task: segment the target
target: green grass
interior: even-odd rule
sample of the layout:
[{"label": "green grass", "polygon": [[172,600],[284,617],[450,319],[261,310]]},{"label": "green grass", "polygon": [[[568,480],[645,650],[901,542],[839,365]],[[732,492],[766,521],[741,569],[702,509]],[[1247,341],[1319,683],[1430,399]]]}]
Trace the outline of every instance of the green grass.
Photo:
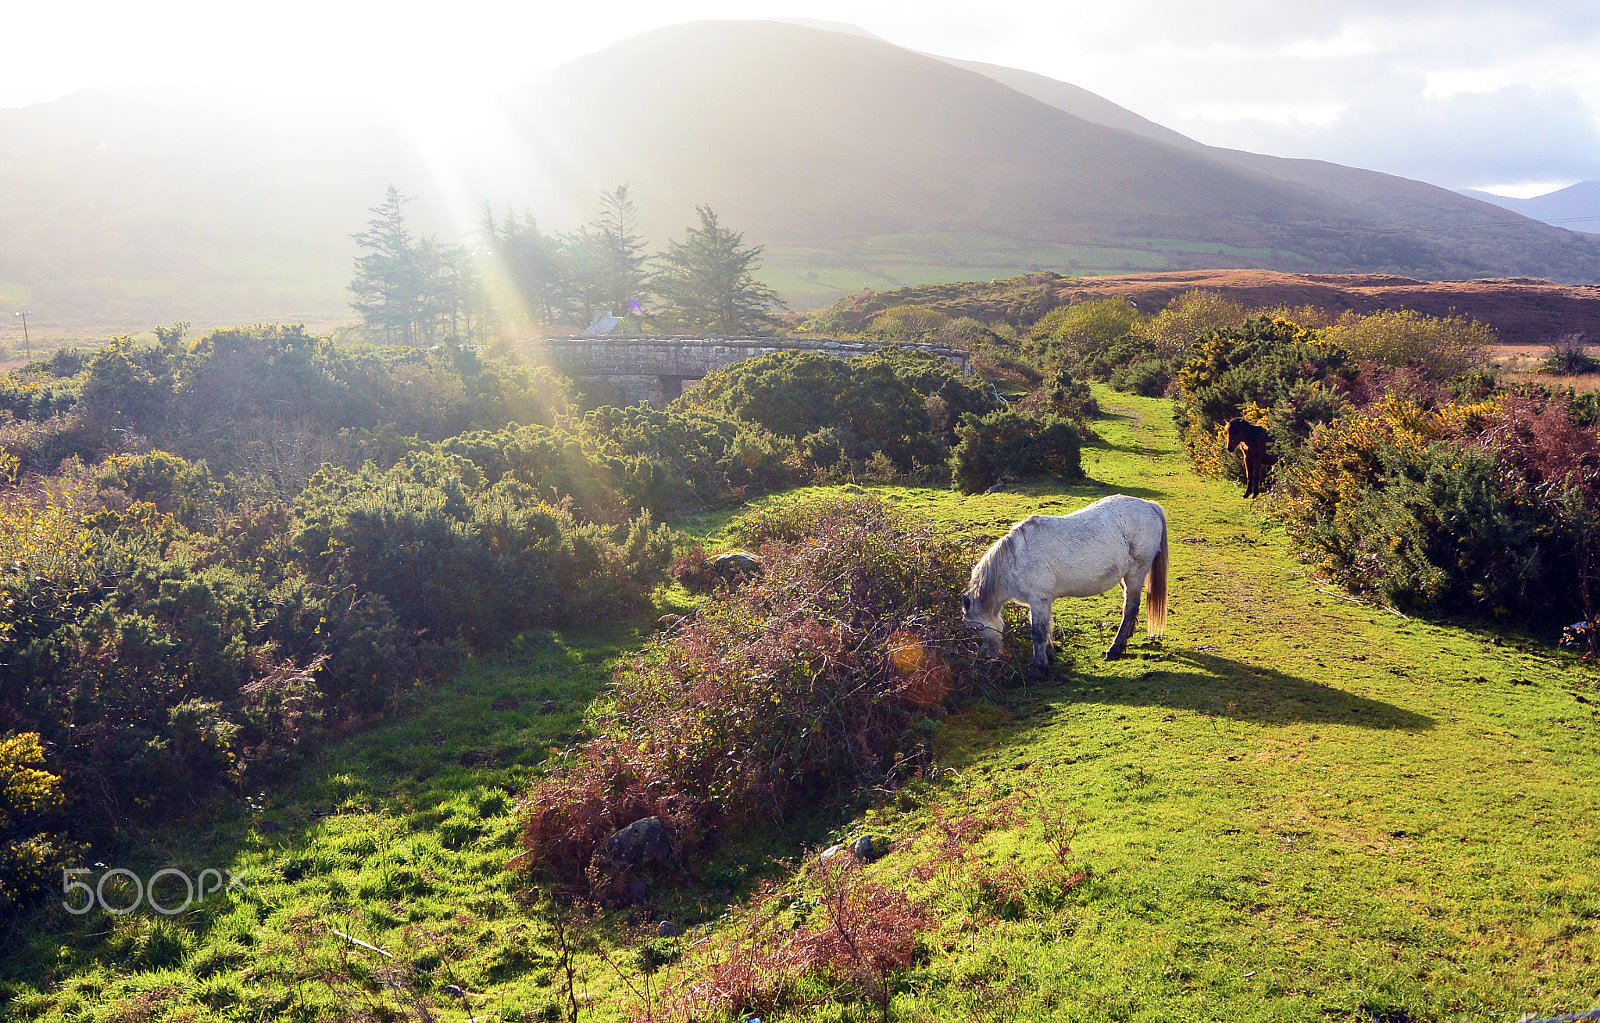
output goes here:
[{"label": "green grass", "polygon": [[[923,962],[898,981],[893,1020],[1509,1020],[1600,1005],[1600,687],[1594,669],[1516,635],[1402,618],[1321,589],[1233,484],[1196,477],[1183,462],[1166,402],[1099,390],[1103,443],[1084,448],[1086,480],[963,497],[944,490],[883,486],[885,498],[985,544],[1029,512],[1065,512],[1113,491],[1154,498],[1167,507],[1173,536],[1169,639],[1158,648],[1138,639],[1123,662],[1098,660],[1117,614],[1113,595],[1057,603],[1064,650],[1051,677],[962,708],[935,735],[941,771],[877,803],[820,807],[813,819],[728,853],[702,885],[669,896],[669,911],[719,941],[718,917],[762,874],[804,888],[794,866],[809,848],[869,830],[896,839],[873,875],[928,902],[939,922]],[[521,882],[500,868],[516,852],[514,798],[551,746],[571,742],[616,659],[645,640],[645,623],[622,623],[584,635],[530,637],[513,655],[475,665],[398,716],[326,751],[285,790],[190,824],[136,835],[118,861],[146,876],[162,865],[244,869],[245,887],[181,919],[45,911],[0,934],[11,1017],[32,1019],[248,1019],[403,1014],[418,1000],[438,1018],[537,1018],[555,1003],[549,920],[516,895]],[[1047,818],[1070,820],[1072,853],[1092,877],[1063,896],[1037,893],[1001,909],[964,875],[914,882],[909,871],[934,855],[927,831],[935,815],[981,815],[1004,799],[1021,800],[1022,823],[994,829],[978,843],[978,872],[1014,865],[1031,878],[1051,856]],[[617,971],[587,956],[579,961],[586,1019],[619,1019],[626,1001]],[[784,1017],[817,1021],[877,1018],[864,1006],[828,1004]],[[695,535],[712,537],[728,520],[720,514],[688,523]],[[394,954],[392,962],[336,936],[335,929]],[[625,943],[621,917],[606,924],[607,941]]]},{"label": "green grass", "polygon": [[1106,274],[1170,269],[1175,264],[1159,250],[1139,247],[1113,247],[1021,241],[993,236],[932,232],[927,233],[871,236],[834,250],[775,245],[768,248],[761,277],[798,308],[811,308],[864,288],[886,290],[919,285],[1002,279],[1046,268],[1070,274]]}]

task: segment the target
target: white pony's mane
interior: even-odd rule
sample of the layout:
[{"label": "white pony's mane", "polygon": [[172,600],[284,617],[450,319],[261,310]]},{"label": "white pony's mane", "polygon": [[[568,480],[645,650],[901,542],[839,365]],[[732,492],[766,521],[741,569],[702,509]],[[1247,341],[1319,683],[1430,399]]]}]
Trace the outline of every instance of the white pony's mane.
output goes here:
[{"label": "white pony's mane", "polygon": [[1016,566],[1015,544],[1028,522],[1024,520],[1013,526],[1009,532],[990,546],[973,568],[969,581],[969,589],[979,608],[986,613],[992,609],[991,605],[1002,581],[1014,571]]}]

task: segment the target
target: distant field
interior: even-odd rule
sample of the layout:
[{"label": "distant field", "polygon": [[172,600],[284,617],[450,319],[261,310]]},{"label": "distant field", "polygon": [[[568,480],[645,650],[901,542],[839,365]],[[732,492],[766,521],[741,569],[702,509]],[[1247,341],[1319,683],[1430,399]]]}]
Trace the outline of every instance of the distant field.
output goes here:
[{"label": "distant field", "polygon": [[785,297],[791,307],[803,311],[821,307],[845,295],[868,288],[881,291],[923,285],[1002,279],[1045,269],[1079,277],[1176,268],[1177,264],[1165,252],[1199,252],[1251,258],[1251,250],[1233,250],[1216,244],[1152,242],[1149,248],[1121,248],[1019,241],[996,236],[931,232],[874,236],[853,245],[842,245],[838,251],[776,245],[768,247],[762,277]]},{"label": "distant field", "polygon": [[[1571,388],[1577,392],[1600,391],[1600,374],[1589,374],[1558,377],[1535,372],[1535,368],[1548,352],[1549,345],[1497,345],[1494,350],[1494,362],[1513,379]],[[1592,357],[1600,358],[1600,345],[1590,345],[1585,348]]]}]

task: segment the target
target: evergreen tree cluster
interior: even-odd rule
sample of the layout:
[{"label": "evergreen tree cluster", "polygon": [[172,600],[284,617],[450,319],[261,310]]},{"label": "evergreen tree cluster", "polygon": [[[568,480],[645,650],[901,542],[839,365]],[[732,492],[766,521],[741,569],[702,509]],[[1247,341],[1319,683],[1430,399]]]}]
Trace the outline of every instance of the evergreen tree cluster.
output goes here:
[{"label": "evergreen tree cluster", "polygon": [[365,230],[353,236],[360,249],[350,290],[368,333],[389,343],[418,344],[446,338],[487,338],[498,321],[581,330],[603,314],[615,315],[636,329],[735,336],[772,330],[782,304],[776,293],[757,278],[763,247],[744,244],[743,233],[724,226],[710,206],[697,207],[698,222],[653,259],[640,232],[638,208],[626,184],[601,193],[596,220],[570,233],[545,233],[531,213],[498,217],[487,207],[477,226],[477,248],[441,245],[435,237],[415,237],[405,222],[405,206],[412,200],[391,186]]}]

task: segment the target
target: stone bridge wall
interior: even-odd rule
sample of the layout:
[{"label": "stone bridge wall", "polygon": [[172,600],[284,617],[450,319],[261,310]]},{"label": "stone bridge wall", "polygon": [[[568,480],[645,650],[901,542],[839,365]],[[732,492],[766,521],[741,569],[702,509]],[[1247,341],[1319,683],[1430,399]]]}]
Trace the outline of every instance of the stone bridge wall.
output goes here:
[{"label": "stone bridge wall", "polygon": [[[518,347],[532,361],[551,366],[579,383],[602,382],[616,388],[629,403],[644,401],[659,409],[682,393],[685,387],[711,372],[742,360],[779,351],[814,351],[845,358],[889,348],[886,343],[841,341],[822,339],[754,338],[727,339],[671,337],[582,338],[532,338]],[[939,345],[920,344],[909,347],[937,354],[970,373],[970,357],[967,351]]]}]

